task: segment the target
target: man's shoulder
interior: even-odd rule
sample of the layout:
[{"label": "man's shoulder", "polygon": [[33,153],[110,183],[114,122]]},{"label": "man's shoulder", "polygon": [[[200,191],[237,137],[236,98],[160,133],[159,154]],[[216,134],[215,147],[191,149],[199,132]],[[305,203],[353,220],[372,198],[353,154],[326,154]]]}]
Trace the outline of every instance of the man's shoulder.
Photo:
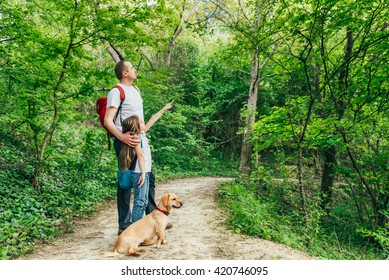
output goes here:
[{"label": "man's shoulder", "polygon": [[120,92],[119,86],[120,87],[122,86],[119,84],[117,84],[111,88],[109,92],[109,94],[121,93]]},{"label": "man's shoulder", "polygon": [[137,86],[133,85],[130,86],[119,83],[115,85],[116,88],[119,87],[123,89],[123,90],[127,92],[128,90],[129,92],[132,91],[140,92],[139,88]]},{"label": "man's shoulder", "polygon": [[108,94],[109,95],[113,95],[118,96],[123,92],[124,94],[129,93],[132,91],[135,92],[139,92],[139,89],[134,86],[126,86],[122,84],[119,83],[117,84],[111,88]]}]

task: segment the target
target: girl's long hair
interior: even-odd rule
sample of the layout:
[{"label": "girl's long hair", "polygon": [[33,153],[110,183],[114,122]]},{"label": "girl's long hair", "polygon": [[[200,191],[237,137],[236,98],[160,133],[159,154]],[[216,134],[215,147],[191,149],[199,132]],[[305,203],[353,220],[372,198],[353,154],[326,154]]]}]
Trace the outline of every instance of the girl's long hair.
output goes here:
[{"label": "girl's long hair", "polygon": [[[119,166],[122,172],[129,169],[134,158],[134,148],[133,148],[128,145],[124,143],[122,143],[121,148],[119,152],[118,158]],[[134,115],[129,117],[122,121],[122,133],[131,132],[135,134],[139,134],[141,131],[140,124],[140,120],[138,116]]]}]

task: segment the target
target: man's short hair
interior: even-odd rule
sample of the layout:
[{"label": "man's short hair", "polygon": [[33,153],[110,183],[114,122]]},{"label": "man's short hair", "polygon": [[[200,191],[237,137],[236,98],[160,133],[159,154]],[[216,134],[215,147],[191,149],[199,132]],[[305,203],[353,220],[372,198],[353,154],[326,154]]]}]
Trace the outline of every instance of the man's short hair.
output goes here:
[{"label": "man's short hair", "polygon": [[115,68],[115,72],[116,76],[120,81],[122,78],[122,73],[126,68],[125,62],[128,60],[120,60],[120,61],[116,63]]}]

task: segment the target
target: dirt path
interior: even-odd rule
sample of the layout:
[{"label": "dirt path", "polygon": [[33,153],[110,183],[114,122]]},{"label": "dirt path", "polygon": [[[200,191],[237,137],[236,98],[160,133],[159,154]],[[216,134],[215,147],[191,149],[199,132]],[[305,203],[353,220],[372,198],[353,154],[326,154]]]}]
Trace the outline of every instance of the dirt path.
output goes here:
[{"label": "dirt path", "polygon": [[[225,178],[197,177],[177,180],[157,185],[156,198],[159,199],[163,193],[174,192],[183,200],[184,204],[182,208],[173,210],[169,217],[174,226],[166,234],[167,243],[158,251],[155,246],[143,247],[145,251],[138,257],[121,255],[114,259],[129,259],[133,258],[139,260],[145,259],[152,260],[168,259],[183,260],[204,260],[208,259],[219,260],[224,259],[255,260],[264,259],[268,260],[275,259],[291,260],[306,259],[311,259],[311,257],[288,247],[264,240],[235,234],[225,227],[225,212],[218,208],[215,199],[216,181],[229,180]],[[106,259],[101,254],[112,249],[117,237],[117,220],[116,203],[112,202],[93,219],[84,221],[78,224],[74,233],[66,235],[58,239],[51,244],[38,248],[34,254],[28,255],[25,259],[88,260]]]}]

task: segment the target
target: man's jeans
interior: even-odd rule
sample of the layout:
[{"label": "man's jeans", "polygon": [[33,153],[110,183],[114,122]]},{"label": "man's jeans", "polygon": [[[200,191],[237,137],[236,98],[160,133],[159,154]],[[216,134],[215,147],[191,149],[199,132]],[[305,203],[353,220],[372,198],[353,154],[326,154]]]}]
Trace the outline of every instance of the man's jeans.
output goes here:
[{"label": "man's jeans", "polygon": [[124,189],[119,187],[119,184],[117,187],[117,200],[118,218],[119,230],[125,230],[131,223],[131,211],[130,204],[131,192],[131,188],[129,189]]},{"label": "man's jeans", "polygon": [[155,208],[156,210],[155,193],[155,176],[153,170],[151,170],[149,178],[149,188],[148,199],[148,203],[146,207],[146,215],[150,214]]}]

